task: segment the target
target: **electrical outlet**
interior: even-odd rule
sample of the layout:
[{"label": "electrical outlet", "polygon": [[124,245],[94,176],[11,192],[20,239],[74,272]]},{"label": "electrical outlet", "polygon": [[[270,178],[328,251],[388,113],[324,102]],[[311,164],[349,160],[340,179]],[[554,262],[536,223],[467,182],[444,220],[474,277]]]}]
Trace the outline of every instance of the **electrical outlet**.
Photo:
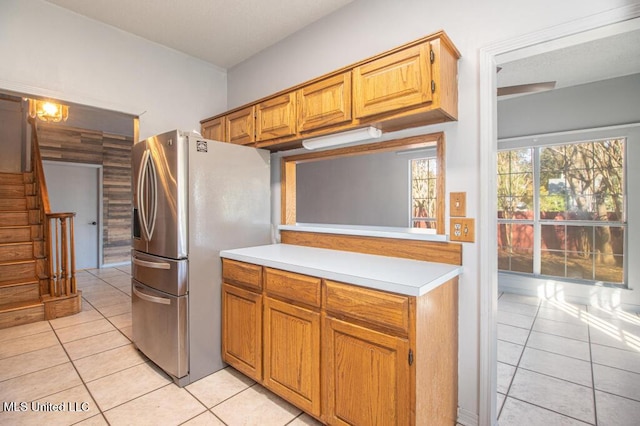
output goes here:
[{"label": "electrical outlet", "polygon": [[466,217],[466,192],[450,192],[450,217]]},{"label": "electrical outlet", "polygon": [[469,242],[475,242],[475,219],[471,218],[450,218],[450,241]]}]

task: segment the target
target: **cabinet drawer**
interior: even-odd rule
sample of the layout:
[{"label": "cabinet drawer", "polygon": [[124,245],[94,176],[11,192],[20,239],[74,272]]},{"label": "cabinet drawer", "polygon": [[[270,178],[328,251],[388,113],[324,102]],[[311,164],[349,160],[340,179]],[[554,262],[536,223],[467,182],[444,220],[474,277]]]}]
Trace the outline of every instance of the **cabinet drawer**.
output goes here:
[{"label": "cabinet drawer", "polygon": [[364,321],[370,324],[378,325],[386,329],[396,331],[403,335],[407,335],[409,331],[409,312],[410,298],[408,297],[336,282],[326,280],[323,296],[323,303],[327,311]]},{"label": "cabinet drawer", "polygon": [[226,259],[223,259],[223,280],[225,282],[258,290],[262,290],[262,267],[257,265]]},{"label": "cabinet drawer", "polygon": [[317,278],[275,269],[269,268],[265,268],[265,287],[267,294],[279,296],[288,299],[300,302],[315,307],[320,307],[321,297],[321,280]]}]

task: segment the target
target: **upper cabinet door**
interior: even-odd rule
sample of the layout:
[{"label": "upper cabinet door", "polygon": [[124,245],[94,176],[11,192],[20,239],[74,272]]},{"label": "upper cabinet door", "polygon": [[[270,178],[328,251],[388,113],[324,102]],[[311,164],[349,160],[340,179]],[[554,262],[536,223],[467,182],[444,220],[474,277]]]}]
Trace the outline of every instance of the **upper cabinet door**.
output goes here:
[{"label": "upper cabinet door", "polygon": [[424,104],[432,101],[430,52],[429,43],[424,43],[381,58],[354,68],[353,72],[354,92],[354,110],[355,118],[361,118]]},{"label": "upper cabinet door", "polygon": [[219,118],[212,120],[206,122],[202,124],[202,134],[204,138],[219,141],[226,141],[225,137],[224,126],[224,117],[219,117]]},{"label": "upper cabinet door", "polygon": [[342,74],[328,78],[301,88],[297,91],[298,101],[298,131],[302,132],[350,121],[352,117],[351,90],[351,72],[349,71]]},{"label": "upper cabinet door", "polygon": [[255,133],[254,129],[255,117],[255,106],[250,106],[225,116],[225,125],[226,139],[225,141],[237,144],[249,144],[255,142]]},{"label": "upper cabinet door", "polygon": [[256,105],[256,137],[257,141],[262,141],[282,137],[290,136],[296,134],[296,121],[295,92],[291,92],[286,94],[269,99]]}]

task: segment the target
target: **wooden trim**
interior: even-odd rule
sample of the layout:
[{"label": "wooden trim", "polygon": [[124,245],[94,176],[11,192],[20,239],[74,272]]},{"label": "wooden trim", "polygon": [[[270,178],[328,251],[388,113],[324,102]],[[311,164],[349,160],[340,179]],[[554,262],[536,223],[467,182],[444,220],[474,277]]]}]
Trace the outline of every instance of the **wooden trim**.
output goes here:
[{"label": "wooden trim", "polygon": [[296,164],[301,163],[347,157],[358,155],[374,154],[402,149],[413,149],[436,145],[438,174],[437,183],[437,191],[438,203],[436,211],[436,234],[446,234],[445,211],[446,201],[445,197],[446,187],[445,181],[446,157],[445,137],[444,132],[427,134],[374,143],[301,154],[283,157],[281,161],[281,224],[292,225],[296,223]]},{"label": "wooden trim", "polygon": [[338,250],[376,255],[397,257],[416,260],[435,262],[457,265],[462,265],[462,245],[458,243],[441,242],[374,237],[331,234],[281,230],[281,243]]},{"label": "wooden trim", "polygon": [[281,220],[282,224],[292,225],[296,223],[296,162],[287,161],[284,157],[281,162]]},{"label": "wooden trim", "polygon": [[446,147],[444,134],[442,134],[441,138],[438,142],[436,148],[437,153],[436,162],[438,175],[436,185],[437,200],[436,211],[436,234],[445,234],[446,225],[445,221],[446,191]]}]

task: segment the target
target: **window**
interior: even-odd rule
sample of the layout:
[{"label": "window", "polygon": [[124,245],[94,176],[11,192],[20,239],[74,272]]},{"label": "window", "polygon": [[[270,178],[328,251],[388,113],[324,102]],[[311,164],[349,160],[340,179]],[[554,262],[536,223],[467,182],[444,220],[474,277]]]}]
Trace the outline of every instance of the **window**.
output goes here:
[{"label": "window", "polygon": [[436,228],[437,174],[437,158],[421,158],[410,160],[411,186],[411,204],[410,209],[411,215],[410,219],[411,227],[418,228]]},{"label": "window", "polygon": [[624,183],[624,138],[562,145],[534,147],[498,152],[498,264],[499,270],[588,282],[621,285],[625,283],[625,237],[626,233]]}]

